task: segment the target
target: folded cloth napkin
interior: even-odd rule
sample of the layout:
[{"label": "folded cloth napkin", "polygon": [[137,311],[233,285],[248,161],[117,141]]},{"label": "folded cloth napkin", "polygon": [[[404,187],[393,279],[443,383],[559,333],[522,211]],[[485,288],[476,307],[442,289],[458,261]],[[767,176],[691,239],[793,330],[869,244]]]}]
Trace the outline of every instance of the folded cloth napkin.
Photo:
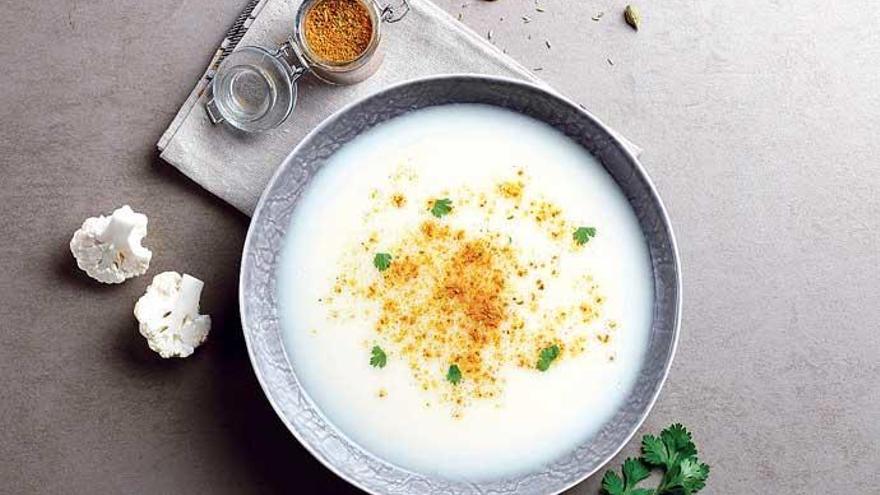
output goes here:
[{"label": "folded cloth napkin", "polygon": [[[283,43],[292,31],[292,25],[299,2],[288,0],[252,0],[241,14],[216,53],[209,67],[158,143],[162,158],[201,185],[248,215],[252,214],[262,192],[277,167],[301,139],[324,119],[342,106],[398,82],[436,74],[473,73],[519,78],[545,86],[533,74],[428,0],[409,0],[411,10],[402,21],[387,26],[383,33],[385,56],[382,67],[366,81],[352,86],[329,86],[308,77],[300,80],[298,102],[288,120],[275,130],[247,136],[224,125],[212,125],[204,108],[210,82],[218,63],[238,45],[256,45],[271,49]],[[619,139],[637,155],[640,150],[618,134]]]}]

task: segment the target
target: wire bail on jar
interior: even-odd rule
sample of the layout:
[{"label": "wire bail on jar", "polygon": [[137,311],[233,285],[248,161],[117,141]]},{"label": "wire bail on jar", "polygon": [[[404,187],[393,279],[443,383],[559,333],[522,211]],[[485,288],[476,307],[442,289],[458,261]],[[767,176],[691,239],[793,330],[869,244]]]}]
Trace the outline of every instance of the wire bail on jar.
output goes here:
[{"label": "wire bail on jar", "polygon": [[394,23],[399,21],[405,17],[410,10],[410,6],[408,0],[397,0],[396,3],[390,3],[385,5],[382,9],[381,17],[384,22],[389,23]]},{"label": "wire bail on jar", "polygon": [[[374,0],[304,0],[297,12],[293,34],[273,52],[257,46],[241,46],[225,58],[215,74],[211,87],[211,96],[205,104],[208,117],[213,124],[225,123],[236,129],[248,132],[258,132],[275,128],[287,119],[295,106],[297,95],[297,80],[308,72],[327,84],[348,85],[363,81],[377,71],[385,55],[381,42],[382,24],[399,22],[411,10],[407,0],[392,0],[388,4],[380,5]],[[347,53],[355,56],[341,59],[332,59],[310,45],[309,35],[333,12],[331,8],[341,6],[348,8],[353,5],[359,15],[345,17],[346,22],[356,16],[362,21],[359,45],[360,51],[352,51],[349,38],[342,38],[348,42]],[[312,8],[323,6],[322,17],[306,25]],[[340,32],[328,37],[317,37],[323,42],[338,39]],[[351,31],[342,31],[346,36]]]}]

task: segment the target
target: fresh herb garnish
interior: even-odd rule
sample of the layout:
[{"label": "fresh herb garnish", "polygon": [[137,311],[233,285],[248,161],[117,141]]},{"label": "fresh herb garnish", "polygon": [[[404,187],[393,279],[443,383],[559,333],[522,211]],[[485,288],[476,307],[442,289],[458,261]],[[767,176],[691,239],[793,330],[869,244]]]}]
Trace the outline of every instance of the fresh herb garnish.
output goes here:
[{"label": "fresh herb garnish", "polygon": [[624,461],[622,470],[623,474],[622,478],[615,472],[610,470],[606,472],[602,482],[602,490],[610,495],[654,495],[653,489],[636,488],[636,485],[650,475],[650,471],[646,465],[640,460],[635,458],[629,458]]},{"label": "fresh herb garnish", "polygon": [[455,363],[449,367],[446,377],[447,381],[448,381],[454,385],[457,385],[461,380],[462,376],[461,372],[459,368]]},{"label": "fresh herb garnish", "polygon": [[438,218],[442,217],[447,214],[451,212],[452,208],[452,204],[451,200],[447,198],[443,198],[434,201],[431,211],[432,215]]},{"label": "fresh herb garnish", "polygon": [[[612,470],[606,471],[602,481],[602,492],[608,495],[691,495],[704,488],[710,469],[708,465],[700,462],[690,432],[680,424],[674,424],[662,431],[659,437],[648,435],[643,436],[641,450],[643,455],[639,458],[628,458],[622,466],[623,478]],[[663,469],[663,476],[657,489],[636,488],[637,484],[649,476],[651,467]]]},{"label": "fresh herb garnish", "polygon": [[376,268],[381,272],[386,270],[390,266],[392,258],[391,254],[385,253],[377,253],[374,257],[373,263]]},{"label": "fresh herb garnish", "polygon": [[370,365],[374,367],[380,368],[384,368],[387,363],[387,356],[383,349],[379,346],[375,344],[371,351]]},{"label": "fresh herb garnish", "polygon": [[596,229],[593,227],[580,227],[575,230],[573,234],[573,238],[578,245],[583,245],[587,243],[590,239],[596,236]]},{"label": "fresh herb garnish", "polygon": [[541,350],[538,361],[536,366],[538,370],[543,372],[548,370],[551,363],[559,356],[560,350],[558,346],[554,344]]}]

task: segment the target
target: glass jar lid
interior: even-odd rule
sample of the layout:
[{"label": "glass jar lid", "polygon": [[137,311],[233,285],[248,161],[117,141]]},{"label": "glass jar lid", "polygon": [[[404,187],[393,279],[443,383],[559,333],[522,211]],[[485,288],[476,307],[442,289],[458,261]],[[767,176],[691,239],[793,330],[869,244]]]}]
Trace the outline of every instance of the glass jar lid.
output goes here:
[{"label": "glass jar lid", "polygon": [[277,53],[274,54],[260,47],[245,46],[231,53],[222,63],[216,73],[212,83],[212,97],[206,105],[209,116],[214,123],[225,122],[233,127],[249,132],[262,131],[276,127],[288,117],[296,103],[297,91],[295,80],[296,70]]}]

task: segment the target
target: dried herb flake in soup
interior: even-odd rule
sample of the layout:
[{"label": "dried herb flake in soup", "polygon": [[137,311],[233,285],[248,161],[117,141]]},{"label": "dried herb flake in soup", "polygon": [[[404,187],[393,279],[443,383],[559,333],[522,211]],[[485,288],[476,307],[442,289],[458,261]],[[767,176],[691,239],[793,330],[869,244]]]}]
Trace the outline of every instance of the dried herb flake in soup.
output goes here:
[{"label": "dried herb flake in soup", "polygon": [[357,59],[368,47],[373,35],[373,23],[369,12],[363,4],[356,0],[319,0],[308,11],[305,17],[304,26],[305,39],[311,52],[322,61],[334,63],[346,63]]}]

